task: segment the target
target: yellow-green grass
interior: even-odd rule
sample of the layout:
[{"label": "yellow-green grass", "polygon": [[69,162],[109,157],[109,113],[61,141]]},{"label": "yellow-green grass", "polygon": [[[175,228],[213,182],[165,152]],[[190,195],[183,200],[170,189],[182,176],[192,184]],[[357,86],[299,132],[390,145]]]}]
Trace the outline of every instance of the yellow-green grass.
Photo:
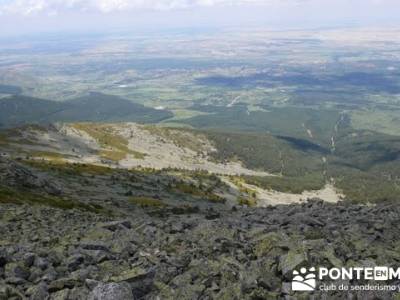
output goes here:
[{"label": "yellow-green grass", "polygon": [[26,190],[17,190],[6,187],[0,187],[0,204],[23,204],[40,205],[63,209],[76,209],[98,213],[103,213],[104,209],[99,205],[91,205],[74,200],[61,198],[53,196],[36,194]]},{"label": "yellow-green grass", "polygon": [[210,113],[208,113],[197,111],[182,109],[177,109],[172,111],[174,115],[174,116],[172,119],[168,119],[168,121],[180,120],[187,119],[201,115],[206,115]]},{"label": "yellow-green grass", "polygon": [[250,207],[255,207],[257,204],[257,200],[255,198],[239,197],[238,198],[238,204],[243,206],[246,205]]},{"label": "yellow-green grass", "polygon": [[126,158],[127,154],[126,152],[117,151],[113,150],[102,150],[98,152],[101,158],[117,162]]},{"label": "yellow-green grass", "polygon": [[230,178],[233,183],[237,186],[240,193],[242,194],[249,195],[253,198],[256,198],[257,196],[257,191],[248,187],[244,186],[245,182],[245,181],[238,177],[232,176]]},{"label": "yellow-green grass", "polygon": [[101,157],[107,159],[115,161],[119,161],[126,158],[127,154],[132,155],[137,159],[143,159],[146,154],[142,153],[129,149],[128,144],[129,144],[128,140],[121,136],[117,134],[111,126],[106,124],[82,123],[77,123],[72,125],[74,128],[85,132],[96,140],[103,149],[99,153]]},{"label": "yellow-green grass", "polygon": [[9,142],[9,140],[6,134],[2,133],[0,133],[0,145],[7,145]]},{"label": "yellow-green grass", "polygon": [[174,190],[182,193],[187,194],[194,196],[203,198],[205,200],[216,203],[223,203],[227,200],[226,199],[208,191],[204,191],[193,185],[188,184],[184,183],[178,183],[174,188]]},{"label": "yellow-green grass", "polygon": [[64,155],[60,153],[45,151],[32,151],[28,153],[30,154],[29,155],[35,158],[41,158],[45,159],[49,161],[61,163],[65,161],[66,155]]}]

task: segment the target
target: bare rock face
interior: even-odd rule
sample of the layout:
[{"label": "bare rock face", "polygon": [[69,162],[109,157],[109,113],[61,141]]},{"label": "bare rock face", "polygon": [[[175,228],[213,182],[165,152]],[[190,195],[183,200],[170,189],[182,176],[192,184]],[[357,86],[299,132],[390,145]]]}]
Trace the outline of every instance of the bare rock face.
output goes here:
[{"label": "bare rock face", "polygon": [[135,298],[129,286],[129,284],[123,283],[109,283],[107,284],[100,284],[96,287],[93,290],[89,296],[88,300],[134,300]]}]

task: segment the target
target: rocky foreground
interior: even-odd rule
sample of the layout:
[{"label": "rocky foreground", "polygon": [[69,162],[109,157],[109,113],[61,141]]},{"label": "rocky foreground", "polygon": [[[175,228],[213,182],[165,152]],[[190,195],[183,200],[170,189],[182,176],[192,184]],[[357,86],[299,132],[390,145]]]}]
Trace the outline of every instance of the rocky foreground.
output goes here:
[{"label": "rocky foreground", "polygon": [[77,209],[65,210],[37,205],[0,204],[0,299],[216,299],[392,299],[394,295],[375,292],[353,294],[341,292],[321,292],[294,294],[289,287],[293,270],[302,266],[369,266],[380,265],[393,266],[400,261],[399,219],[400,205],[359,206],[342,203],[329,204],[316,200],[301,204],[261,208],[234,208],[230,211],[219,211],[210,209],[193,211],[175,210],[161,212],[163,208],[147,210],[136,209],[122,219]]}]

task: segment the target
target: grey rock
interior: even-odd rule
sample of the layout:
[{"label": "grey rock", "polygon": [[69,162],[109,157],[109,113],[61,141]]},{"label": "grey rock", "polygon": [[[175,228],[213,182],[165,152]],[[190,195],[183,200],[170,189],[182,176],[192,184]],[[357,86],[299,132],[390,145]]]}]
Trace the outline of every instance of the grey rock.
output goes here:
[{"label": "grey rock", "polygon": [[129,284],[125,283],[109,283],[107,284],[100,284],[93,289],[93,290],[90,294],[88,300],[134,300],[135,298],[129,286]]},{"label": "grey rock", "polygon": [[85,254],[92,259],[94,263],[98,264],[107,260],[110,260],[114,258],[115,257],[108,252],[100,250],[93,250],[91,251],[86,251]]},{"label": "grey rock", "polygon": [[282,293],[288,295],[289,293],[290,295],[292,291],[291,288],[291,283],[289,282],[283,282],[282,285],[281,293],[282,291]]},{"label": "grey rock", "polygon": [[80,244],[80,246],[82,249],[89,250],[100,250],[108,252],[109,250],[108,246],[105,243],[101,242],[92,241],[90,242],[84,242]]},{"label": "grey rock", "polygon": [[83,263],[85,259],[84,256],[80,254],[77,254],[72,256],[67,259],[67,265],[68,269],[74,271]]},{"label": "grey rock", "polygon": [[21,299],[25,299],[24,295],[19,291],[15,288],[9,285],[0,284],[0,299],[3,300],[16,299],[20,300]]},{"label": "grey rock", "polygon": [[34,263],[34,265],[42,270],[44,270],[48,268],[49,266],[49,262],[46,258],[40,257],[36,257]]},{"label": "grey rock", "polygon": [[1,268],[6,265],[6,264],[8,260],[7,261],[7,256],[4,250],[2,250],[4,251],[0,250],[0,268]]},{"label": "grey rock", "polygon": [[6,277],[5,282],[9,284],[16,285],[22,285],[26,283],[26,280],[24,279],[23,278],[10,276],[11,277]]},{"label": "grey rock", "polygon": [[123,229],[125,228],[130,229],[131,227],[131,222],[128,220],[123,220],[121,221],[115,221],[106,223],[102,225],[102,228],[109,229],[107,230],[115,231],[118,229]]},{"label": "grey rock", "polygon": [[285,275],[294,270],[300,265],[301,265],[307,262],[307,259],[304,252],[299,251],[295,250],[290,250],[287,254],[280,257],[279,263],[279,267],[283,275],[284,274]]},{"label": "grey rock", "polygon": [[68,289],[72,289],[74,287],[78,284],[77,280],[69,278],[61,278],[50,283],[48,287],[49,292],[51,293],[68,288]]},{"label": "grey rock", "polygon": [[50,269],[47,269],[45,274],[42,276],[42,280],[48,283],[54,281],[58,276],[57,272],[52,268],[48,268]]},{"label": "grey rock", "polygon": [[45,283],[41,283],[28,289],[26,293],[30,296],[29,299],[32,300],[41,300],[46,299],[49,297],[48,288],[46,284]]},{"label": "grey rock", "polygon": [[28,279],[30,282],[34,282],[35,283],[39,282],[43,275],[43,271],[41,269],[34,267],[32,267],[28,270],[30,270],[31,274]]},{"label": "grey rock", "polygon": [[90,290],[89,290],[84,286],[82,287],[76,287],[71,290],[70,291],[69,295],[68,300],[78,300],[85,299],[85,300],[89,298]]},{"label": "grey rock", "polygon": [[23,262],[25,266],[29,268],[30,267],[34,264],[36,255],[33,253],[26,253],[23,257]]},{"label": "grey rock", "polygon": [[51,295],[50,299],[53,300],[68,300],[69,298],[70,293],[70,289],[62,289],[64,290],[60,290],[52,294]]},{"label": "grey rock", "polygon": [[100,284],[101,284],[101,282],[96,280],[90,279],[86,279],[85,282],[86,286],[91,290],[92,290],[97,286]]},{"label": "grey rock", "polygon": [[5,276],[9,278],[13,278],[13,277],[26,280],[29,278],[30,274],[30,273],[29,269],[24,266],[23,264],[19,263],[8,263],[5,267]]}]

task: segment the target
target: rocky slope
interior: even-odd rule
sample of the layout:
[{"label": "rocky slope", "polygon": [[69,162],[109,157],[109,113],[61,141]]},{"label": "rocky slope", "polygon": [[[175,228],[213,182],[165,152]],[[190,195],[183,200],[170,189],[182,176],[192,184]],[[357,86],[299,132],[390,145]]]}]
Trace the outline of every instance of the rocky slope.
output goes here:
[{"label": "rocky slope", "polygon": [[382,204],[375,206],[362,206],[345,203],[328,203],[315,199],[301,204],[281,205],[253,209],[216,196],[228,191],[229,187],[204,174],[194,175],[162,171],[154,172],[118,170],[86,165],[53,165],[44,163],[17,161],[1,158],[0,166],[0,299],[225,299],[393,299],[394,294],[374,292],[336,292],[292,293],[290,285],[293,270],[303,266],[322,266],[326,267],[392,265],[400,261],[398,240],[400,208],[399,204]]},{"label": "rocky slope", "polygon": [[356,263],[361,266],[390,265],[400,260],[398,253],[399,206],[360,207],[341,204],[327,204],[320,201],[313,201],[300,205],[280,206],[261,209],[244,209],[221,212],[214,210],[156,212],[133,208],[122,215],[106,216],[78,210],[63,210],[38,206],[17,205],[9,204],[0,206],[0,299],[120,299],[310,299],[392,299],[393,295],[376,292],[347,294],[343,292],[330,293],[292,294],[290,287],[291,273],[296,267],[313,265],[334,266],[350,266]]}]

